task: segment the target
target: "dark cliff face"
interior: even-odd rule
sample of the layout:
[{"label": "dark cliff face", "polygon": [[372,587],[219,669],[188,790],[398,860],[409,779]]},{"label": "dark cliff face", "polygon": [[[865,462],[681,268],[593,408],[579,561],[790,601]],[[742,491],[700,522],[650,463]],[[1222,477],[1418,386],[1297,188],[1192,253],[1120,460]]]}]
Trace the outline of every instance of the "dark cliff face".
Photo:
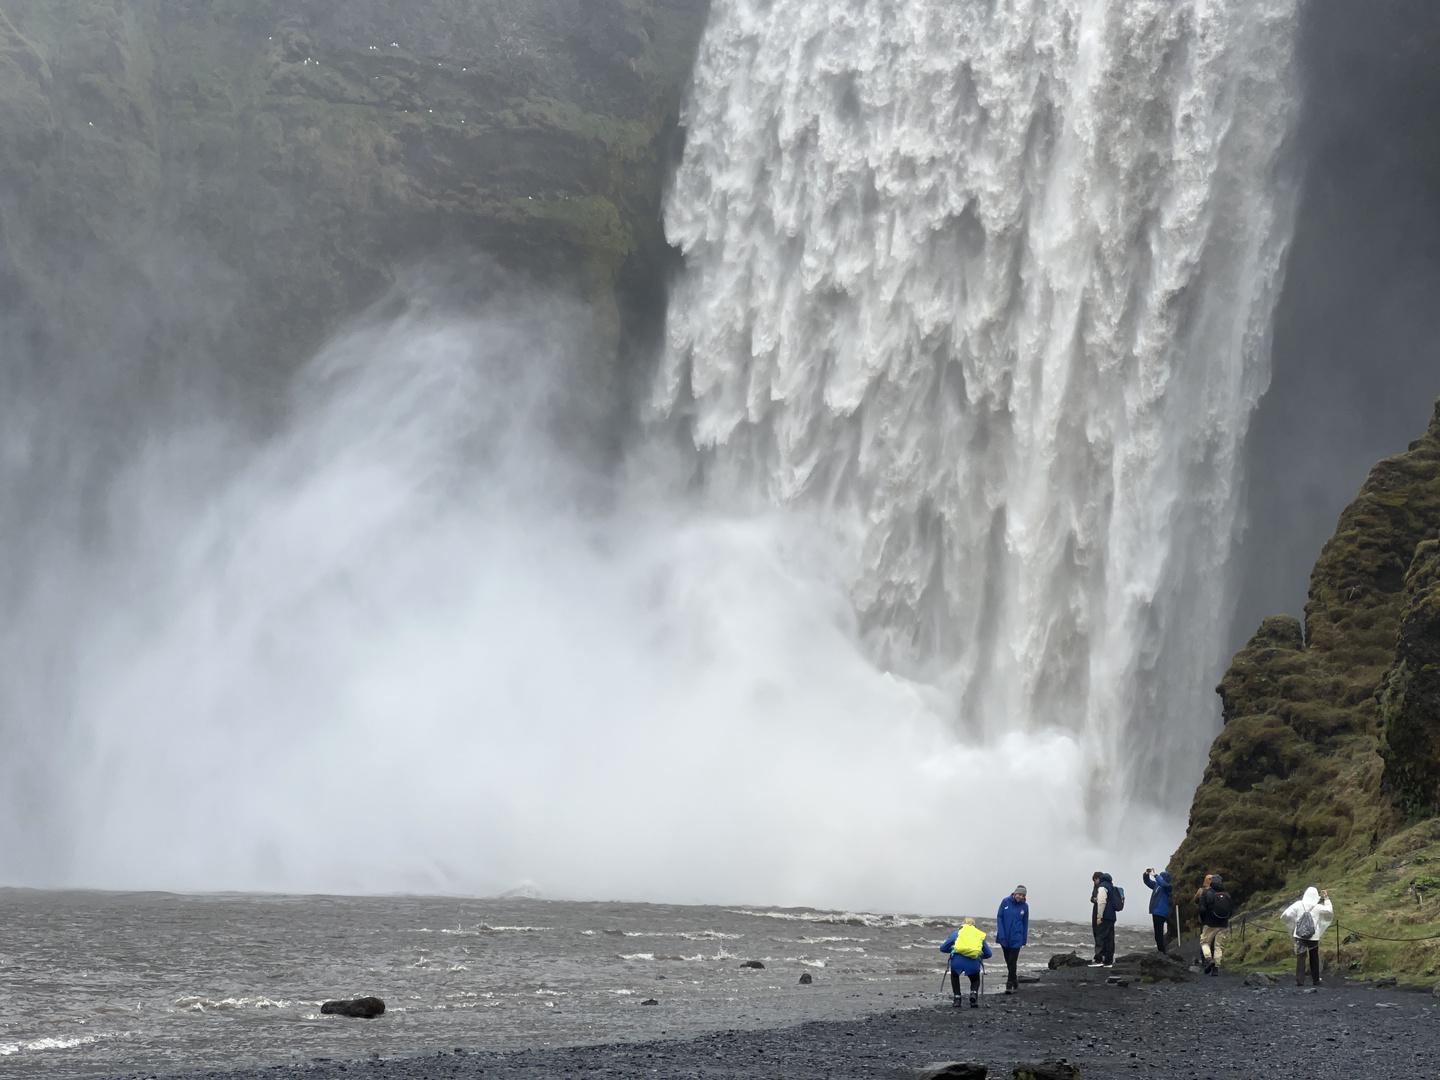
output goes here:
[{"label": "dark cliff face", "polygon": [[669,161],[678,148],[676,114],[708,5],[701,0],[0,0],[0,319],[34,354],[35,371],[96,367],[95,351],[105,351],[126,390],[221,383],[225,394],[263,401],[338,321],[375,298],[407,262],[446,249],[482,250],[535,279],[583,294],[597,312],[597,353],[611,363],[653,325],[668,255],[660,224],[660,199]]},{"label": "dark cliff face", "polygon": [[1239,648],[1266,614],[1301,611],[1314,558],[1373,463],[1398,453],[1425,423],[1431,401],[1440,390],[1440,306],[1432,301],[1440,286],[1440,144],[1435,134],[1440,111],[1440,4],[1425,0],[1309,0],[1301,6],[1298,48],[1304,74],[1302,119],[1292,147],[1304,163],[1304,185],[1283,289],[1275,316],[1270,387],[1251,423],[1246,448],[1248,530],[1235,557],[1241,585],[1232,648]]},{"label": "dark cliff face", "polygon": [[1188,834],[1170,864],[1180,893],[1208,872],[1222,872],[1229,888],[1242,902],[1347,873],[1418,816],[1432,815],[1440,804],[1440,684],[1436,671],[1440,640],[1440,557],[1440,410],[1438,406],[1428,431],[1408,452],[1377,464],[1324,548],[1312,574],[1303,637],[1298,620],[1285,616],[1268,618],[1233,662],[1218,688],[1225,722],[1192,805]]},{"label": "dark cliff face", "polygon": [[1383,727],[1385,768],[1382,789],[1396,800],[1411,821],[1440,814],[1440,541],[1431,539],[1420,544],[1407,576],[1395,660],[1381,693],[1381,723]]}]

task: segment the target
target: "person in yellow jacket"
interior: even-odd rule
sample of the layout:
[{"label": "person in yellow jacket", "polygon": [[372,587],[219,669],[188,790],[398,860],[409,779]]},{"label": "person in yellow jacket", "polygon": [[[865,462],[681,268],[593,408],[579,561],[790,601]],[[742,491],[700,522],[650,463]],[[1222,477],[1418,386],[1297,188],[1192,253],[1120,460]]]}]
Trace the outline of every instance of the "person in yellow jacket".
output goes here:
[{"label": "person in yellow jacket", "polygon": [[962,1005],[962,996],[959,979],[960,973],[967,975],[970,983],[969,1002],[972,1007],[978,1007],[978,992],[982,961],[991,958],[993,954],[983,931],[974,924],[973,918],[966,917],[961,927],[947,938],[940,948],[950,954],[950,973],[953,995],[953,1005]]}]

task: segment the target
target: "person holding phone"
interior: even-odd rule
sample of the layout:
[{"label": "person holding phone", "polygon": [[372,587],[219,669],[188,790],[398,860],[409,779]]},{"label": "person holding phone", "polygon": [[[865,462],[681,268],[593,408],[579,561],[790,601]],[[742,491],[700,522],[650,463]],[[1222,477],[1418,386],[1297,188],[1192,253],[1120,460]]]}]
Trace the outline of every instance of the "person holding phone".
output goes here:
[{"label": "person holding phone", "polygon": [[1319,948],[1321,938],[1333,920],[1335,914],[1327,892],[1312,886],[1307,888],[1301,899],[1282,912],[1281,917],[1290,927],[1296,959],[1296,986],[1303,986],[1307,954],[1312,982],[1316,988],[1321,985]]},{"label": "person holding phone", "polygon": [[1173,887],[1170,874],[1166,871],[1156,872],[1152,866],[1144,871],[1143,882],[1152,892],[1149,907],[1152,918],[1157,949],[1163,955],[1167,955],[1165,940],[1167,923],[1170,912]]}]

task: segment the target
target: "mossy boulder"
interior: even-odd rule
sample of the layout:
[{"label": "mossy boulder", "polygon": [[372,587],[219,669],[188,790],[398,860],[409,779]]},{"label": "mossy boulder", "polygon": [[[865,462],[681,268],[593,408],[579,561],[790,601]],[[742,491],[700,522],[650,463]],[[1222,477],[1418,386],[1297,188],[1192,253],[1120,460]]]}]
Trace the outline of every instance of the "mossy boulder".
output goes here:
[{"label": "mossy boulder", "polygon": [[1435,814],[1440,805],[1440,549],[1440,416],[1439,405],[1428,431],[1403,454],[1375,465],[1355,501],[1344,511],[1313,572],[1304,625],[1289,616],[1269,617],[1233,661],[1219,686],[1224,727],[1213,743],[1207,768],[1192,805],[1187,835],[1170,864],[1185,925],[1195,926],[1194,892],[1206,872],[1219,872],[1237,901],[1257,911],[1310,884],[1342,879],[1417,818]]}]

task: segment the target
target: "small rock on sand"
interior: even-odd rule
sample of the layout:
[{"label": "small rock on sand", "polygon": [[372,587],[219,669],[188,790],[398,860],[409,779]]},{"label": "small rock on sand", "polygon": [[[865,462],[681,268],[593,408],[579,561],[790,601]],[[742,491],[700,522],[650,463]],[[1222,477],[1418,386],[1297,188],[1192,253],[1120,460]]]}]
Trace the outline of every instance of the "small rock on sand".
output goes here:
[{"label": "small rock on sand", "polygon": [[811,985],[813,981],[811,974],[807,972],[808,973],[802,973],[799,978],[799,984],[804,985]]},{"label": "small rock on sand", "polygon": [[1088,965],[1087,961],[1074,952],[1063,954],[1053,954],[1048,963],[1049,970],[1055,970],[1067,967],[1084,967]]},{"label": "small rock on sand", "polygon": [[741,968],[760,969],[764,969],[765,965],[761,962],[757,960],[748,960],[739,965]]},{"label": "small rock on sand", "polygon": [[322,1014],[371,1019],[382,1015],[386,1008],[384,1001],[378,997],[369,996],[352,999],[334,1000],[323,1003],[320,1010]]},{"label": "small rock on sand", "polygon": [[1081,1071],[1063,1059],[1061,1061],[1047,1062],[1030,1065],[1018,1065],[1012,1073],[1012,1080],[1081,1080]]},{"label": "small rock on sand", "polygon": [[986,1065],[972,1063],[951,1061],[931,1063],[917,1073],[917,1080],[986,1080],[988,1069]]},{"label": "small rock on sand", "polygon": [[643,1006],[655,1006],[659,1004],[658,1000],[652,998],[645,1000],[640,1003]]},{"label": "small rock on sand", "polygon": [[1375,980],[1373,985],[1375,989],[1390,987],[1394,987],[1398,985],[1398,979],[1395,977],[1383,977]]},{"label": "small rock on sand", "polygon": [[1260,988],[1263,987],[1271,987],[1277,985],[1277,980],[1266,972],[1256,971],[1247,975],[1243,983],[1247,986]]}]

